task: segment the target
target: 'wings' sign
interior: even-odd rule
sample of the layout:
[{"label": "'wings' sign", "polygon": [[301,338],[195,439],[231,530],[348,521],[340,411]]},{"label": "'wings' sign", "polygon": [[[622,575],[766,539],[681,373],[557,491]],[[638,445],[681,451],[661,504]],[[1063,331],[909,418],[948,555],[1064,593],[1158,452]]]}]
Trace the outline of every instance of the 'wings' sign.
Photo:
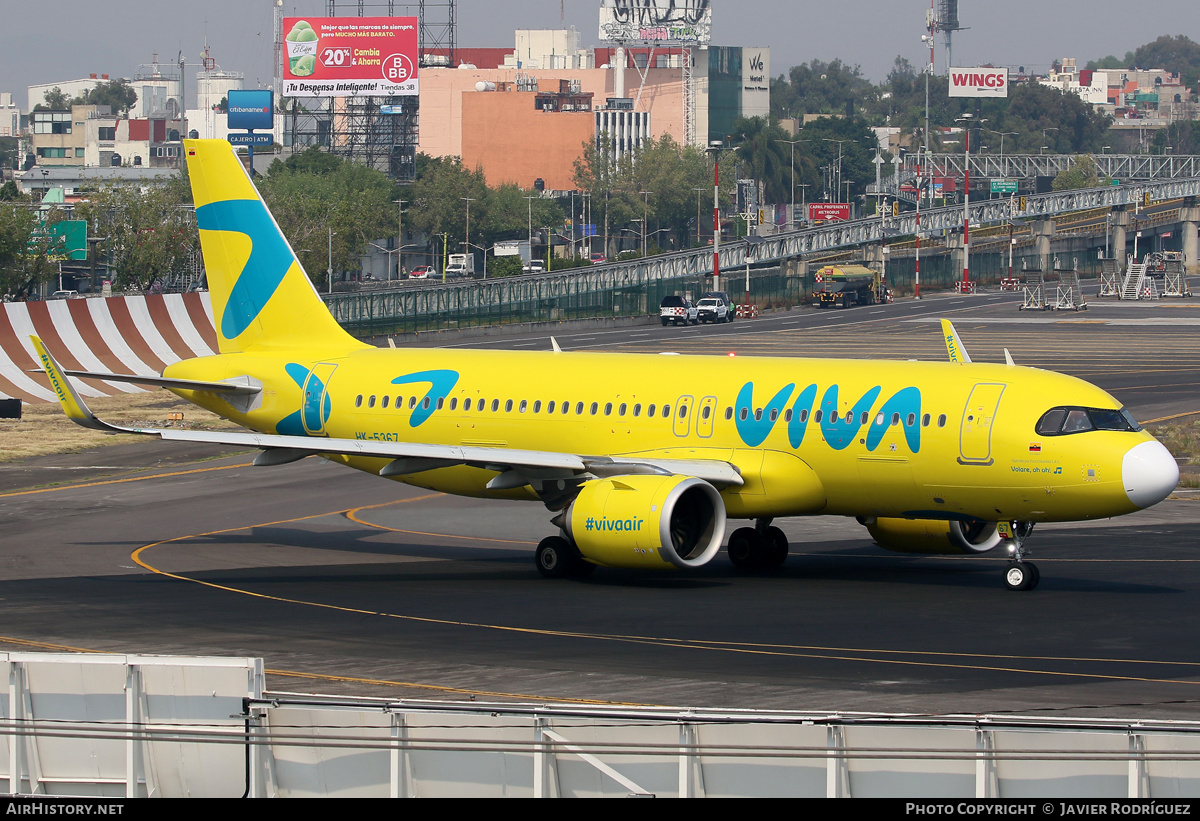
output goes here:
[{"label": "'wings' sign", "polygon": [[1008,94],[1008,68],[981,67],[983,68],[949,68],[949,97],[993,97],[1006,98]]}]

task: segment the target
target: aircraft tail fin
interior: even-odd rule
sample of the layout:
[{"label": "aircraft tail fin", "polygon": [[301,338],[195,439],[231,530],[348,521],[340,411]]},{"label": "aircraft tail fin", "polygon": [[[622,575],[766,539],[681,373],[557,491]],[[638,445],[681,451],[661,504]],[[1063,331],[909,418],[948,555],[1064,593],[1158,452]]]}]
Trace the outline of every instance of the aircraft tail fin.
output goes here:
[{"label": "aircraft tail fin", "polygon": [[946,319],[941,319],[941,326],[950,362],[954,363],[963,364],[971,363],[971,359],[960,339],[952,323]]},{"label": "aircraft tail fin", "polygon": [[352,349],[363,346],[336,324],[229,143],[223,140],[184,140],[185,149],[220,352],[224,354],[253,349],[296,348]]}]

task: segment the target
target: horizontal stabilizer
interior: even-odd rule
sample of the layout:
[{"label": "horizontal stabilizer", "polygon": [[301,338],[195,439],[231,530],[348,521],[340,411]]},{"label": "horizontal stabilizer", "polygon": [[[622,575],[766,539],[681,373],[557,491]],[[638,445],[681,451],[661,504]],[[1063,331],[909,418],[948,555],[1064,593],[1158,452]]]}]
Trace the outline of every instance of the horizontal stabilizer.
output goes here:
[{"label": "horizontal stabilizer", "polygon": [[[133,374],[119,374],[63,369],[59,368],[59,372],[67,376],[79,378],[89,378],[110,381],[153,386],[172,389],[202,391],[221,394],[250,395],[261,393],[263,387],[247,375],[234,380],[219,382],[175,379],[158,376],[145,376]],[[29,370],[33,373],[42,373],[47,372],[44,368]]]}]

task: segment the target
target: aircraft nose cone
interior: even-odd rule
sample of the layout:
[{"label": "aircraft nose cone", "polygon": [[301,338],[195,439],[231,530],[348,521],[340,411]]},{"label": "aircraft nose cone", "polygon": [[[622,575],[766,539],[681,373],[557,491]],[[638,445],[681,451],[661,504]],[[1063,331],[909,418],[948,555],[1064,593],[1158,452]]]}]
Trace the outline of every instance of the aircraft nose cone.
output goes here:
[{"label": "aircraft nose cone", "polygon": [[1123,487],[1130,501],[1139,508],[1147,508],[1165,499],[1177,486],[1179,479],[1179,471],[1177,462],[1167,449],[1157,441],[1147,441],[1133,447],[1124,455],[1122,466]]}]

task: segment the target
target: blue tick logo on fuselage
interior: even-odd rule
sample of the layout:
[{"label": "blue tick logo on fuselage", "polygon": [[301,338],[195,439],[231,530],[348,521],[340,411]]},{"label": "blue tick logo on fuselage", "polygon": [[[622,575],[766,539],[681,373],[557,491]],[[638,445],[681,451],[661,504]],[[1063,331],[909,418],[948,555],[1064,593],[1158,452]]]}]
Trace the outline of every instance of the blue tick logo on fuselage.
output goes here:
[{"label": "blue tick logo on fuselage", "polygon": [[397,385],[419,383],[430,383],[430,389],[416,404],[409,420],[410,426],[415,428],[425,422],[446,398],[459,380],[459,372],[446,369],[437,369],[418,372],[397,377],[391,380],[391,384]]}]

